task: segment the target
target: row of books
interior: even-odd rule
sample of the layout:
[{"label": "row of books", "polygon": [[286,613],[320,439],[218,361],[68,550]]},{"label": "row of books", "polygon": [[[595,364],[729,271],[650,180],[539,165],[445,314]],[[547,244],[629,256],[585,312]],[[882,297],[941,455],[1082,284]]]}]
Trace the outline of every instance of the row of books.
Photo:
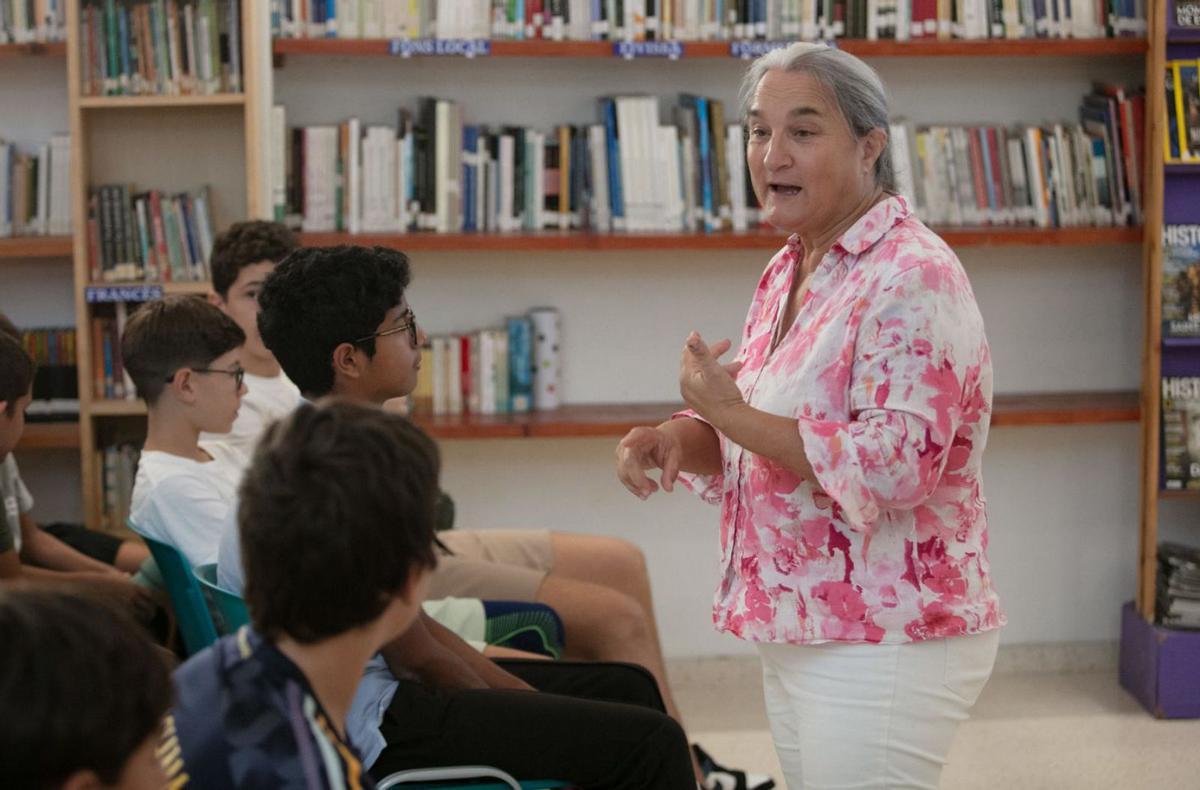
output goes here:
[{"label": "row of books", "polygon": [[1019,225],[1050,227],[1130,225],[1141,222],[1141,170],[1144,153],[1141,136],[1144,96],[1105,85],[1085,98],[1077,125],[1061,123],[1015,127],[916,127],[906,123],[894,123],[889,132],[900,191],[914,199],[919,217],[936,226]]},{"label": "row of books", "polygon": [[17,43],[43,43],[63,41],[65,37],[66,0],[0,0],[0,44]]},{"label": "row of books", "polygon": [[69,235],[71,230],[70,181],[71,148],[69,135],[56,135],[32,152],[21,153],[14,144],[0,139],[0,237],[36,235]]},{"label": "row of books", "polygon": [[462,334],[433,335],[424,351],[424,361],[417,385],[409,400],[410,411],[415,414],[451,415],[464,414],[490,415],[555,409],[560,405],[560,316],[554,308],[536,308],[525,315],[506,318],[504,326]]},{"label": "row of books", "polygon": [[461,106],[447,99],[422,99],[416,117],[402,109],[398,126],[366,126],[354,118],[344,124],[286,129],[284,107],[275,107],[272,116],[273,149],[270,168],[275,216],[309,232],[403,232],[412,230],[498,232],[545,229],[635,230],[744,230],[758,220],[747,178],[741,127],[725,123],[721,102],[685,94],[674,109],[675,124],[661,125],[656,97],[618,97],[599,100],[602,123],[585,126],[559,126],[549,133],[525,127],[490,128],[463,123]]},{"label": "row of books", "polygon": [[843,37],[870,40],[1028,38],[1094,38],[1146,34],[1146,0],[334,0],[271,0],[272,35],[283,38],[518,39],[643,41],[750,40],[829,40]]},{"label": "row of books", "polygon": [[26,412],[28,418],[32,420],[48,420],[66,416],[79,415],[79,402],[76,355],[76,332],[74,328],[35,328],[22,330],[22,343],[37,364],[32,390],[33,398]]},{"label": "row of books", "polygon": [[171,194],[155,190],[134,193],[125,184],[94,187],[90,193],[87,219],[89,263],[92,282],[162,281],[167,282],[199,282],[210,279],[208,264],[214,239],[209,188],[205,186],[191,192]]},{"label": "row of books", "polygon": [[102,528],[111,531],[119,531],[125,528],[129,515],[137,467],[140,456],[140,449],[136,444],[124,442],[103,447],[101,451],[101,490],[103,507]]},{"label": "row of books", "polygon": [[1164,127],[1165,156],[1167,163],[1200,162],[1200,62],[1193,60],[1173,60],[1166,62],[1165,79],[1165,105],[1167,117]]},{"label": "row of books", "polygon": [[240,0],[90,0],[80,11],[80,59],[82,71],[82,90],[85,95],[199,94],[204,95],[242,91],[242,73]]},{"label": "row of books", "polygon": [[131,308],[124,302],[116,302],[111,315],[96,314],[90,319],[93,398],[108,400],[136,400],[136,389],[123,364],[121,353],[121,337]]},{"label": "row of books", "polygon": [[1156,623],[1169,627],[1193,630],[1200,629],[1200,549],[1165,541],[1158,548],[1158,572],[1156,582]]}]

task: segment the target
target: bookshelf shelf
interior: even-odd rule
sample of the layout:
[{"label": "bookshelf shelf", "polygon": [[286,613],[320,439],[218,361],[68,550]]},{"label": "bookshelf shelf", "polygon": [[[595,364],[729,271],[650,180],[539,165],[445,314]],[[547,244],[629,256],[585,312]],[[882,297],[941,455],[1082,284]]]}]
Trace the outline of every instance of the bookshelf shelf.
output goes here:
[{"label": "bookshelf shelf", "polygon": [[[1114,39],[1015,40],[902,42],[843,39],[836,42],[839,48],[861,57],[1028,57],[1061,56],[1084,57],[1145,54],[1148,44],[1144,38],[1118,38]],[[491,43],[491,57],[614,58],[612,42],[602,41],[496,40]],[[384,56],[390,55],[388,39],[276,39],[273,43],[273,55]],[[683,42],[684,60],[695,58],[726,58],[737,61],[730,53],[730,41]]]},{"label": "bookshelf shelf", "polygon": [[73,239],[69,236],[25,236],[0,239],[0,259],[53,258],[70,258],[73,252]]},{"label": "bookshelf shelf", "polygon": [[[674,401],[649,403],[568,405],[553,411],[519,414],[435,416],[421,413],[413,415],[414,422],[438,439],[560,438],[619,437],[635,427],[658,424],[683,407]],[[1082,392],[1003,394],[995,396],[992,425],[1002,427],[1099,424],[1137,421],[1139,417],[1138,392]],[[92,402],[90,410],[95,416],[136,416],[146,414],[142,401],[109,400]]]},{"label": "bookshelf shelf", "polygon": [[17,446],[17,450],[46,449],[76,449],[80,447],[79,425],[77,421],[70,422],[36,423],[27,423],[21,439]]},{"label": "bookshelf shelf", "polygon": [[215,95],[161,95],[139,96],[104,96],[84,97],[79,100],[79,107],[85,109],[122,109],[155,108],[205,107],[226,106],[242,106],[246,104],[244,94],[217,94]]},{"label": "bookshelf shelf", "polygon": [[1200,174],[1200,163],[1189,163],[1169,162],[1164,164],[1164,172],[1168,175],[1191,175]]},{"label": "bookshelf shelf", "polygon": [[0,44],[0,58],[11,57],[23,57],[38,56],[61,57],[66,56],[66,42],[60,42],[44,43],[37,42],[33,43],[16,43]]},{"label": "bookshelf shelf", "polygon": [[[548,231],[536,233],[490,234],[462,233],[353,234],[343,233],[303,233],[300,238],[305,246],[328,246],[344,244],[398,248],[407,251],[582,251],[775,249],[783,245],[786,237],[773,230],[757,230],[739,233],[603,233]],[[1071,246],[1137,244],[1142,240],[1142,228],[1063,228],[1051,229],[997,227],[993,228],[954,228],[938,229],[938,233],[953,247],[986,246]]]}]

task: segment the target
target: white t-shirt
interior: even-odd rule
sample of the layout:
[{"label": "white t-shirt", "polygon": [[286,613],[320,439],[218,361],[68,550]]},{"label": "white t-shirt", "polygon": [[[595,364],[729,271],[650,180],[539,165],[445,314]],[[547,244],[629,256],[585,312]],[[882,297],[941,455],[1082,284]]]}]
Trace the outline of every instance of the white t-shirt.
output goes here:
[{"label": "white t-shirt", "polygon": [[216,562],[223,524],[237,503],[237,491],[246,463],[239,453],[223,443],[202,442],[201,446],[214,460],[203,462],[159,451],[142,452],[132,493],[131,520],[138,531],[178,548],[193,566]]},{"label": "white t-shirt", "polygon": [[12,549],[19,552],[21,548],[22,536],[20,525],[20,516],[31,511],[34,505],[33,498],[21,479],[18,467],[13,455],[9,453],[0,464],[0,504],[3,508],[3,512],[0,516],[0,552]]},{"label": "white t-shirt", "polygon": [[228,445],[244,456],[247,461],[251,458],[258,440],[265,429],[272,422],[293,412],[301,400],[300,389],[281,372],[277,377],[263,377],[247,373],[244,380],[247,391],[241,402],[238,415],[229,434],[214,434],[206,433],[201,435],[201,442],[220,442]]}]

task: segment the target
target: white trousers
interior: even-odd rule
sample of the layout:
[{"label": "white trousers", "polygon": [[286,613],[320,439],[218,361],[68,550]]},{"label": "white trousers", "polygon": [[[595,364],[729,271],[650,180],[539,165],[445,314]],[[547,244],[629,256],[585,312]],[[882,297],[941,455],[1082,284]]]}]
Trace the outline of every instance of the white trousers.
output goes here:
[{"label": "white trousers", "polygon": [[763,664],[766,707],[776,749],[789,790],[852,790],[908,788],[937,789],[957,725],[965,719],[992,672],[999,639],[998,629],[983,634],[894,645],[831,643],[813,645],[759,644]]}]

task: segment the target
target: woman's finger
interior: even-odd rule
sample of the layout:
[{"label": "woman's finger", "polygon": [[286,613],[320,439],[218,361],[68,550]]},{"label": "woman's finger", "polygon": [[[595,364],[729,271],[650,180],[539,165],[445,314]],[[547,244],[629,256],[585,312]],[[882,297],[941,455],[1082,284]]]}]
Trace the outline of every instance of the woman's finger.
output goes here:
[{"label": "woman's finger", "polygon": [[661,484],[664,491],[668,492],[672,492],[679,472],[680,460],[680,450],[677,444],[672,443],[666,451],[662,466]]}]

